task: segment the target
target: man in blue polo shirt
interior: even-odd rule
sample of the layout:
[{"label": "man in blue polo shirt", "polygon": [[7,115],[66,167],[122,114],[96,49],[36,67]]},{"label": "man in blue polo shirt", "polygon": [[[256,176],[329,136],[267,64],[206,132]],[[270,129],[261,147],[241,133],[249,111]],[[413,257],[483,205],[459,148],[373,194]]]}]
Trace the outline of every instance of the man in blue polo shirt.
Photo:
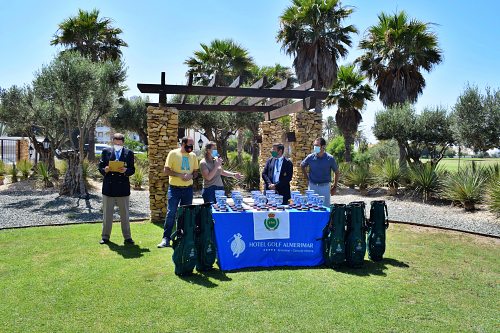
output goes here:
[{"label": "man in blue polo shirt", "polygon": [[[308,180],[308,186],[309,190],[313,190],[321,196],[325,197],[324,205],[328,207],[330,206],[330,196],[335,194],[339,177],[338,165],[334,157],[326,152],[326,142],[324,138],[318,138],[314,141],[313,148],[313,153],[309,154],[301,163],[301,168],[305,178]],[[331,181],[331,171],[335,173],[334,183],[330,187]],[[309,166],[309,171],[307,174],[306,167]]]}]

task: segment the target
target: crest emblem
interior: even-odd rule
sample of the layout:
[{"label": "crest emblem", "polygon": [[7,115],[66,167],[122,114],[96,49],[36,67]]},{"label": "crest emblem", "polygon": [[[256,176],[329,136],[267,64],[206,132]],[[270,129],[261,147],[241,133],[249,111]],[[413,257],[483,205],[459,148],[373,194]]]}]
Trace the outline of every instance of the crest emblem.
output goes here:
[{"label": "crest emblem", "polygon": [[229,239],[233,239],[230,245],[232,253],[235,258],[238,258],[240,254],[244,252],[246,247],[245,243],[242,239],[242,235],[239,233],[232,235],[234,236]]},{"label": "crest emblem", "polygon": [[264,220],[264,224],[267,230],[272,231],[276,230],[279,226],[280,221],[279,220],[278,218],[275,218],[275,214],[273,213],[269,213],[268,215],[268,219],[266,219]]}]

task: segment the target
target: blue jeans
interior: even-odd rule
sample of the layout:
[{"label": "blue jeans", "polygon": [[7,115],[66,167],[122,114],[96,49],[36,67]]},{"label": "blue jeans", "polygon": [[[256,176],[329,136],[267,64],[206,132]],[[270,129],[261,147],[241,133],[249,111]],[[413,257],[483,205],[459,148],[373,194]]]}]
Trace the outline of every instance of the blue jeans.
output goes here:
[{"label": "blue jeans", "polygon": [[216,190],[224,190],[224,187],[222,186],[213,185],[206,188],[204,188],[202,192],[202,196],[204,200],[204,203],[206,203],[210,202],[215,203],[216,200],[215,193]]},{"label": "blue jeans", "polygon": [[167,238],[170,239],[175,220],[176,213],[178,208],[179,204],[184,205],[188,205],[192,204],[193,198],[193,188],[191,187],[182,188],[173,186],[169,186],[167,194],[168,203],[167,208],[167,214],[165,219],[164,228],[163,238]]}]

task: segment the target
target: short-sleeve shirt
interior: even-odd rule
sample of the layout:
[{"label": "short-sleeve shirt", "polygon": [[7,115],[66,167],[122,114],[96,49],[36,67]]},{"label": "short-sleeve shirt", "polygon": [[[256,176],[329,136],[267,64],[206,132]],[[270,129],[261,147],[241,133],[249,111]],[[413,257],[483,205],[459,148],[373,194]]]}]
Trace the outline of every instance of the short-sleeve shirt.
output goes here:
[{"label": "short-sleeve shirt", "polygon": [[301,163],[301,167],[309,166],[309,172],[308,176],[310,182],[318,184],[323,183],[331,183],[331,171],[333,170],[334,172],[338,170],[338,166],[335,158],[331,155],[325,152],[325,153],[321,158],[315,153],[308,155]]},{"label": "short-sleeve shirt", "polygon": [[[180,148],[176,148],[178,149],[171,150],[168,155],[165,163],[165,167],[167,167],[171,170],[178,173],[187,174],[192,174],[194,171],[199,169],[198,160],[194,152],[188,153],[182,153]],[[193,179],[185,181],[178,177],[173,176],[169,176],[169,184],[176,186],[189,186],[193,184]]]},{"label": "short-sleeve shirt", "polygon": [[[219,186],[224,186],[221,176],[221,170],[217,170],[217,171],[214,177],[210,180],[208,180],[204,179],[203,188],[207,188],[214,185]],[[207,161],[205,158],[200,161],[200,169],[202,172],[206,169],[209,173],[210,172],[215,168],[215,163],[213,159]]]}]

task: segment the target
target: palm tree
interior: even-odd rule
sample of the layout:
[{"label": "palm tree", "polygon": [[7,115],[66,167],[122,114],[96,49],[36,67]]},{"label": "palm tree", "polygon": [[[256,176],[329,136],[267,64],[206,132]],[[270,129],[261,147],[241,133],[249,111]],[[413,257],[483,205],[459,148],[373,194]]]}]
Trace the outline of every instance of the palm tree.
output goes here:
[{"label": "palm tree", "polygon": [[361,70],[375,83],[379,97],[384,106],[389,107],[407,102],[414,103],[425,86],[425,80],[421,72],[423,70],[429,72],[435,64],[439,64],[442,60],[442,52],[438,45],[437,36],[429,30],[430,23],[424,23],[414,19],[410,19],[405,12],[402,11],[393,15],[382,13],[378,15],[379,23],[370,27],[366,35],[358,46],[367,52],[356,60],[360,65]]},{"label": "palm tree", "polygon": [[[121,48],[129,46],[119,36],[123,30],[111,26],[112,20],[108,18],[99,18],[99,10],[95,9],[91,11],[79,10],[77,15],[66,19],[59,24],[58,30],[51,42],[51,45],[62,45],[68,50],[76,51],[89,58],[94,62],[120,59],[122,55]],[[95,158],[95,123],[89,127],[88,144],[89,142],[88,157],[92,162]],[[102,115],[110,111],[108,110],[102,110]]]},{"label": "palm tree", "polygon": [[352,25],[342,26],[341,24],[354,10],[342,7],[339,0],[292,0],[293,4],[284,11],[280,18],[281,27],[276,39],[282,43],[282,48],[286,53],[295,57],[293,63],[299,82],[303,83],[311,79],[315,81],[315,89],[329,88],[335,81],[338,69],[337,60],[341,57],[345,57],[352,43],[350,33],[357,33],[357,29]]},{"label": "palm tree", "polygon": [[59,24],[59,28],[50,45],[62,45],[68,49],[77,51],[83,55],[89,57],[93,62],[109,60],[115,60],[122,57],[121,47],[125,47],[129,46],[119,36],[123,30],[111,26],[112,20],[108,18],[99,18],[99,10],[86,11],[79,9],[78,14],[73,17],[69,17]]},{"label": "palm tree", "polygon": [[209,45],[201,43],[200,45],[202,49],[194,52],[194,56],[187,59],[184,63],[189,66],[188,74],[194,74],[196,83],[206,85],[210,81],[210,77],[216,73],[217,77],[216,85],[227,85],[238,76],[242,76],[248,78],[250,75],[250,69],[253,64],[253,60],[246,49],[230,39],[221,40],[216,38]]},{"label": "palm tree", "polygon": [[[254,66],[252,57],[249,55],[249,51],[230,39],[223,40],[215,39],[209,45],[201,43],[201,50],[195,51],[194,56],[187,59],[185,63],[189,68],[187,75],[193,74],[195,83],[206,85],[210,80],[212,75],[216,75],[216,79],[215,84],[221,86],[228,86],[236,77],[251,78],[251,67]],[[234,113],[222,112],[189,112],[190,117],[184,126],[198,126],[209,140],[215,141],[222,157],[227,160],[227,140],[240,127],[237,122],[239,116]],[[188,118],[183,116],[182,120]]]},{"label": "palm tree", "polygon": [[365,77],[358,72],[353,64],[339,67],[337,80],[332,87],[329,95],[326,101],[327,105],[337,104],[338,108],[335,117],[336,124],[342,133],[345,143],[345,158],[346,162],[351,162],[351,146],[354,142],[354,137],[358,130],[358,126],[362,119],[360,110],[362,110],[367,100],[373,100],[374,92],[372,88],[367,84],[362,84]]},{"label": "palm tree", "polygon": [[336,124],[335,119],[333,116],[328,116],[324,122],[324,135],[327,139],[327,141],[329,141],[334,138],[337,134],[338,129]]}]

